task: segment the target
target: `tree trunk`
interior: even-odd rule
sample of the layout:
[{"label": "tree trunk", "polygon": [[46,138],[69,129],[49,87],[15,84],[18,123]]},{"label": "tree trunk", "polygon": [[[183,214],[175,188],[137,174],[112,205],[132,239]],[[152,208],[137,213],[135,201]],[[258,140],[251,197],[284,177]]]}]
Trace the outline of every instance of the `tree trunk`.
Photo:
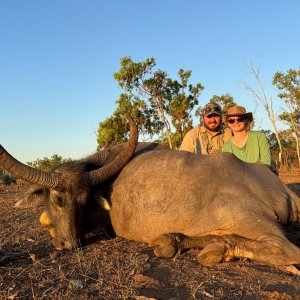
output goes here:
[{"label": "tree trunk", "polygon": [[162,112],[161,114],[163,123],[164,123],[166,128],[168,139],[168,141],[170,149],[173,149],[172,145],[171,132],[169,124],[165,117],[164,113]]},{"label": "tree trunk", "polygon": [[300,154],[299,143],[299,139],[296,131],[294,131],[292,135],[294,136],[296,143],[296,147],[298,162],[298,166],[300,166]]},{"label": "tree trunk", "polygon": [[160,105],[158,105],[160,116],[161,114],[161,118],[165,126],[168,138],[168,141],[170,149],[173,149],[172,145],[171,132],[170,126],[167,119],[166,119],[163,109]]},{"label": "tree trunk", "polygon": [[276,167],[279,168],[282,163],[282,147],[281,143],[277,129],[276,125],[275,123],[275,126],[273,122],[273,126],[275,133],[275,135],[278,143],[279,149],[278,158],[279,164],[280,165]]}]

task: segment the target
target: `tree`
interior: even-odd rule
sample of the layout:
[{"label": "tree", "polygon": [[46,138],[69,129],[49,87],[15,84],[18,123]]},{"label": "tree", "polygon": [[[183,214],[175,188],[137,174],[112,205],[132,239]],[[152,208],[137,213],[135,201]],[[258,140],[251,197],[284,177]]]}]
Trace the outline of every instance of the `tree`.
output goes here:
[{"label": "tree", "polygon": [[[295,150],[295,142],[293,137],[292,136],[292,131],[293,130],[289,129],[287,130],[283,130],[279,131],[280,140],[282,148],[282,165],[284,165],[289,168],[294,166],[297,162],[297,154]],[[279,148],[277,140],[274,132],[269,131],[271,130],[267,130],[263,132],[265,133],[269,143],[271,152],[272,160],[273,162],[278,163],[278,158]]]},{"label": "tree", "polygon": [[98,145],[98,149],[104,148],[115,144],[122,143],[128,140],[129,134],[129,126],[126,114],[129,113],[136,123],[139,129],[139,134],[144,136],[144,141],[146,136],[151,138],[162,130],[163,124],[158,118],[153,109],[147,107],[146,103],[140,99],[135,99],[132,95],[126,94],[121,94],[119,99],[116,101],[117,107],[112,116],[108,118],[104,121],[99,123],[97,138]]},{"label": "tree", "polygon": [[204,87],[199,83],[194,86],[190,84],[188,86],[188,82],[193,71],[185,71],[181,68],[178,73],[179,81],[176,80],[169,82],[169,87],[171,91],[171,97],[168,104],[167,111],[171,119],[172,124],[175,129],[175,132],[172,136],[172,143],[179,147],[186,133],[193,127],[192,122],[192,112],[195,106],[198,105],[198,97],[201,93]]},{"label": "tree", "polygon": [[289,69],[286,74],[285,74],[281,72],[276,72],[273,78],[273,83],[278,89],[282,91],[278,96],[283,100],[290,103],[294,106],[298,107],[299,110],[300,108],[300,67],[299,70]]},{"label": "tree", "polygon": [[[153,132],[157,132],[165,131],[170,149],[173,148],[173,144],[178,145],[181,141],[185,132],[191,128],[192,120],[191,112],[198,103],[198,99],[204,87],[199,83],[194,86],[188,83],[191,75],[191,71],[185,71],[181,69],[178,71],[179,80],[174,80],[169,77],[166,72],[160,70],[152,71],[156,64],[154,58],[148,58],[143,62],[133,62],[131,57],[123,57],[120,62],[121,66],[119,71],[114,73],[114,77],[118,82],[121,88],[125,89],[127,101],[126,105],[131,104],[131,110],[137,103],[140,115],[148,121],[147,126],[144,127],[146,133],[153,134]],[[118,112],[122,112],[119,101],[119,108]],[[155,129],[149,129],[153,124]]]},{"label": "tree", "polygon": [[16,179],[7,171],[1,167],[0,168],[0,179],[4,184],[9,185],[16,182]]},{"label": "tree", "polygon": [[298,164],[300,167],[300,156],[299,137],[300,115],[300,67],[299,70],[295,70],[291,69],[285,74],[281,72],[276,72],[273,78],[273,84],[282,92],[278,94],[278,97],[282,99],[286,105],[289,111],[286,111],[278,117],[283,121],[284,121],[289,125],[293,132],[292,136],[295,138],[296,144],[296,148],[298,160]]},{"label": "tree", "polygon": [[45,157],[42,159],[38,159],[31,163],[28,163],[29,165],[33,167],[44,171],[48,171],[48,172],[52,170],[56,167],[62,163],[71,160],[69,159],[64,159],[60,156],[56,154],[55,154],[50,158]]},{"label": "tree", "polygon": [[289,109],[288,113],[287,110],[278,116],[280,120],[288,124],[290,127],[292,131],[291,137],[292,135],[295,140],[298,163],[298,166],[300,166],[300,158],[299,139],[299,123],[297,124],[299,121],[300,113],[298,109],[293,110],[290,105],[290,103],[287,103],[287,106]]},{"label": "tree", "polygon": [[220,96],[214,95],[210,100],[210,102],[214,102],[218,104],[222,107],[222,113],[225,114],[227,113],[229,108],[233,106],[237,105],[234,100],[232,96],[229,94],[227,93]]},{"label": "tree", "polygon": [[278,155],[278,159],[279,165],[282,161],[282,147],[279,135],[279,131],[278,131],[274,113],[273,108],[272,97],[268,98],[265,91],[264,86],[259,76],[259,71],[254,68],[253,63],[252,65],[251,63],[247,65],[249,70],[250,75],[253,77],[258,85],[259,89],[257,90],[256,90],[244,82],[243,85],[244,88],[249,91],[252,97],[263,105],[271,123],[274,129],[274,132],[278,143],[279,151]]},{"label": "tree", "polygon": [[114,115],[108,118],[104,121],[99,123],[97,138],[98,146],[98,150],[108,147],[109,145],[113,145],[119,143],[121,143],[125,141],[125,136],[127,132],[126,124],[124,124],[123,117],[118,114],[114,114]]}]

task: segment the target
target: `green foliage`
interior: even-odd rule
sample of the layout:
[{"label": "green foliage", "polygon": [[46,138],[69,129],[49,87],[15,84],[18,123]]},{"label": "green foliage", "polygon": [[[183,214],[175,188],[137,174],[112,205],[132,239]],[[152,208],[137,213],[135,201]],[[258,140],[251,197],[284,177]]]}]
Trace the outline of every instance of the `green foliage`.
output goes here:
[{"label": "green foliage", "polygon": [[155,60],[153,57],[145,59],[145,62],[137,63],[133,62],[130,56],[121,58],[120,63],[121,66],[119,72],[114,73],[114,77],[119,83],[120,87],[124,89],[130,93],[134,88],[138,88],[142,83],[145,76],[152,71],[153,67],[156,65]]},{"label": "green foliage", "polygon": [[220,96],[214,95],[210,100],[210,102],[215,102],[219,104],[222,108],[222,112],[223,114],[227,114],[229,108],[233,106],[237,105],[233,98],[230,94],[227,93]]},{"label": "green foliage", "polygon": [[140,135],[144,136],[148,135],[152,138],[156,134],[160,132],[164,124],[158,119],[157,115],[154,110],[148,107],[143,100],[136,98],[131,95],[125,94],[121,94],[119,99],[116,101],[117,107],[112,116],[108,118],[104,121],[99,123],[97,138],[98,145],[98,149],[105,148],[112,145],[124,142],[128,140],[129,130],[129,125],[125,114],[129,113],[134,120],[138,127]]},{"label": "green foliage", "polygon": [[98,150],[102,148],[109,147],[107,146],[112,145],[123,142],[127,139],[125,137],[128,131],[124,117],[119,114],[114,114],[114,115],[108,118],[103,122],[100,122],[99,125],[97,138],[98,146]]},{"label": "green foliage", "polygon": [[272,83],[282,92],[278,94],[279,98],[283,99],[285,102],[289,102],[296,106],[300,109],[300,67],[299,70],[290,69],[285,74],[282,72],[276,72],[273,78],[273,79]]},{"label": "green foliage", "polygon": [[188,83],[189,80],[192,73],[191,71],[185,71],[181,68],[178,73],[179,81],[175,80],[169,83],[170,93],[169,102],[167,108],[167,113],[171,118],[171,122],[176,131],[172,135],[172,144],[179,147],[185,134],[193,127],[192,120],[192,112],[196,105],[198,105],[198,98],[203,90],[204,88],[199,82],[194,86]]},{"label": "green foliage", "polygon": [[290,113],[284,112],[282,114],[278,115],[278,118],[282,121],[287,123],[288,124],[292,123],[291,122],[291,118],[296,122],[294,123],[300,124],[300,110],[296,108]]},{"label": "green foliage", "polygon": [[[282,164],[292,167],[297,165],[297,154],[295,144],[295,140],[292,134],[292,130],[288,129],[290,130],[283,130],[279,132],[281,147],[282,145]],[[272,159],[272,161],[276,166],[280,165],[278,160],[279,146],[279,145],[274,132],[267,130],[268,131],[264,131],[268,140],[270,147]]]},{"label": "green foliage", "polygon": [[290,69],[286,73],[280,72],[276,72],[273,78],[272,82],[280,91],[278,97],[283,100],[286,105],[288,109],[278,116],[280,120],[288,124],[294,140],[295,141],[294,145],[296,150],[298,160],[298,164],[300,164],[299,130],[300,118],[300,67],[299,70]]},{"label": "green foliage", "polygon": [[[156,135],[160,135],[162,141],[166,136],[170,147],[179,146],[184,135],[188,130],[192,128],[192,116],[191,112],[198,103],[198,98],[204,88],[200,83],[193,85],[188,83],[192,72],[180,69],[178,73],[179,80],[174,80],[169,77],[166,72],[159,70],[153,71],[156,64],[155,59],[151,57],[142,62],[136,62],[132,61],[131,57],[123,57],[120,61],[120,70],[114,73],[114,77],[126,93],[120,95],[120,98],[115,102],[118,106],[112,116],[103,122],[99,123],[98,140],[99,147],[106,147],[111,144],[122,142],[126,139],[126,132],[128,129],[125,124],[123,114],[130,113],[133,117],[138,125],[140,134],[151,139]],[[111,125],[115,125],[112,129],[107,128]],[[117,127],[116,122],[121,122]],[[117,130],[118,132],[111,132]]]},{"label": "green foliage", "polygon": [[0,179],[4,184],[9,185],[16,182],[16,179],[8,172],[4,169],[0,167]]},{"label": "green foliage", "polygon": [[276,72],[273,78],[272,83],[281,91],[278,95],[279,98],[283,100],[289,109],[289,112],[285,112],[279,115],[279,119],[285,122],[293,128],[296,129],[293,123],[300,124],[300,67],[299,70],[290,69],[286,73],[280,72]]},{"label": "green foliage", "polygon": [[43,171],[48,171],[48,172],[52,170],[59,165],[64,162],[70,160],[68,159],[64,159],[60,156],[56,154],[55,154],[50,158],[45,157],[42,159],[38,159],[31,163],[28,164],[32,166],[33,167],[39,169]]},{"label": "green foliage", "polygon": [[265,130],[262,132],[264,132],[268,140],[270,147],[271,151],[274,150],[276,150],[278,147],[278,142],[274,133],[269,130]]},{"label": "green foliage", "polygon": [[[133,95],[125,94],[121,94],[119,99],[116,101],[117,107],[116,111],[115,111],[114,115],[117,114],[124,115],[128,113],[133,117],[139,129],[139,133],[143,135],[148,135],[152,136],[160,132],[163,127],[163,123],[159,119],[157,112],[151,107],[147,106],[145,101]],[[129,125],[127,130],[129,130]]]}]

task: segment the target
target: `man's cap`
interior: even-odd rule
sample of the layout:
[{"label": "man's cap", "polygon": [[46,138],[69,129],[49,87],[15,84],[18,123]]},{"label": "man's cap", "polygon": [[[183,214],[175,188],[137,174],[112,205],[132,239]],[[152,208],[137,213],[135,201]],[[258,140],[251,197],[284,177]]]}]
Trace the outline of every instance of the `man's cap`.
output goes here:
[{"label": "man's cap", "polygon": [[221,115],[222,114],[220,105],[216,104],[218,103],[211,102],[207,104],[206,104],[202,110],[202,115],[207,116],[212,115],[210,114],[214,114]]}]

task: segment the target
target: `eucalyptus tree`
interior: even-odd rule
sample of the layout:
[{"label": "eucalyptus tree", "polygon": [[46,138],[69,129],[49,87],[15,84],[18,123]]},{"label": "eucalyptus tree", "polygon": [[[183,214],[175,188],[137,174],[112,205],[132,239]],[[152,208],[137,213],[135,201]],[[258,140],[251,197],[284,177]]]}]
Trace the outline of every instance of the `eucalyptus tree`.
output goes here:
[{"label": "eucalyptus tree", "polygon": [[253,77],[256,82],[258,86],[258,88],[254,88],[246,83],[246,82],[243,83],[243,87],[250,92],[250,93],[253,98],[264,106],[265,110],[270,121],[273,127],[274,131],[278,144],[279,149],[278,158],[278,163],[281,164],[282,162],[282,147],[280,139],[279,133],[273,108],[273,102],[272,97],[268,97],[264,87],[263,83],[260,78],[259,71],[254,68],[253,64],[249,63],[247,66],[249,70],[250,75]]},{"label": "eucalyptus tree", "polygon": [[298,70],[292,69],[288,70],[286,73],[280,72],[276,72],[273,78],[273,83],[281,92],[277,95],[286,103],[290,103],[291,106],[300,110],[300,67]]},{"label": "eucalyptus tree", "polygon": [[222,109],[222,113],[225,114],[227,113],[229,108],[233,106],[237,105],[233,98],[230,94],[227,93],[219,96],[218,95],[214,95],[210,100],[210,102],[214,102],[219,104],[220,105]]},{"label": "eucalyptus tree", "polygon": [[99,124],[97,136],[98,150],[108,147],[109,145],[113,145],[127,141],[129,136],[129,127],[128,120],[125,114],[129,113],[134,120],[138,128],[140,136],[144,136],[144,141],[148,138],[152,138],[156,134],[157,134],[161,131],[163,127],[163,123],[159,120],[153,109],[149,108],[143,100],[139,99],[134,99],[132,95],[125,94],[121,94],[119,98],[116,102],[117,108],[111,116]]},{"label": "eucalyptus tree", "polygon": [[39,158],[32,162],[26,163],[29,165],[40,170],[49,172],[50,171],[56,167],[64,162],[72,160],[70,159],[64,159],[62,156],[55,154],[50,157],[51,158],[45,157],[39,160]]},{"label": "eucalyptus tree", "polygon": [[[146,116],[149,126],[144,127],[145,131],[151,134],[158,131],[163,135],[166,134],[168,142],[170,148],[181,143],[183,136],[192,126],[192,116],[191,112],[198,103],[198,98],[204,88],[200,83],[193,85],[188,83],[191,75],[191,71],[185,71],[181,68],[178,73],[179,80],[174,80],[169,77],[165,71],[159,70],[153,71],[156,64],[155,59],[151,57],[141,62],[135,62],[129,57],[122,57],[120,63],[120,70],[114,73],[114,77],[118,82],[120,86],[125,92],[127,96],[127,105],[131,104],[131,107],[137,106],[142,116]],[[116,109],[121,112],[123,108]],[[154,124],[154,129],[149,128]]]},{"label": "eucalyptus tree", "polygon": [[298,160],[298,164],[300,167],[300,149],[299,145],[300,123],[300,67],[299,70],[291,69],[285,73],[281,72],[276,72],[273,78],[272,83],[281,91],[278,95],[279,98],[283,100],[289,110],[284,112],[278,117],[283,121],[287,123],[290,127],[292,131],[292,136],[294,137],[296,144],[296,148]]}]

